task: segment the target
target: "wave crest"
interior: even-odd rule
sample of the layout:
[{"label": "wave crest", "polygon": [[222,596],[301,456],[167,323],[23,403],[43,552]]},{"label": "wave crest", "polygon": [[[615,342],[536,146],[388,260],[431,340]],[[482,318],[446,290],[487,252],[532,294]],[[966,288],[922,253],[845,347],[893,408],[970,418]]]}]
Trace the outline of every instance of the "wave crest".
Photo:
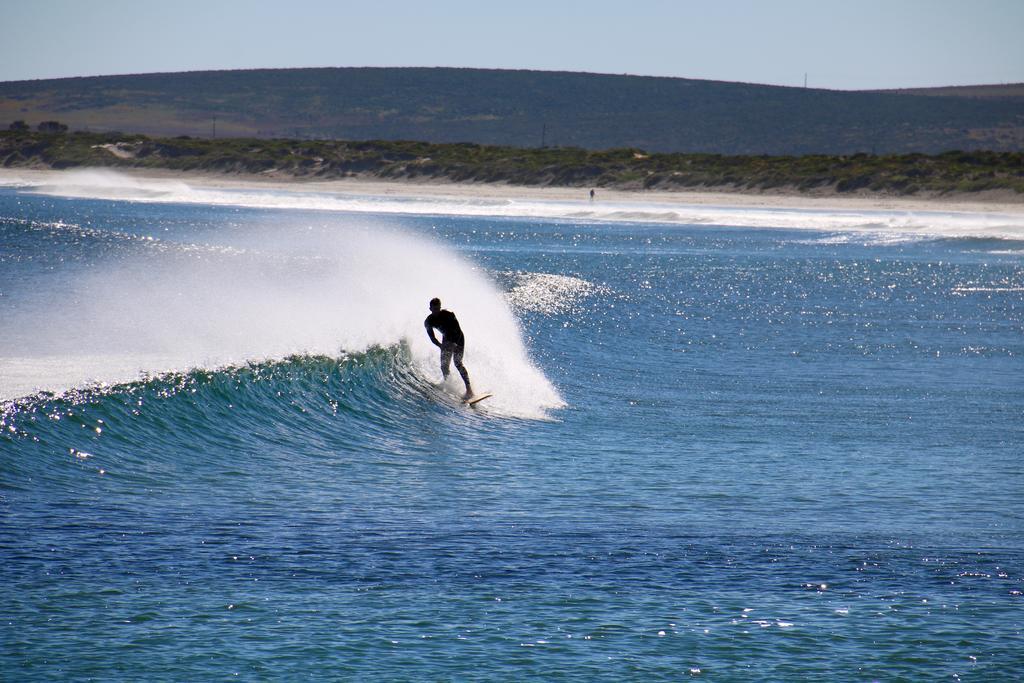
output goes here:
[{"label": "wave crest", "polygon": [[419,374],[440,380],[436,350],[422,329],[428,301],[436,296],[457,313],[468,338],[466,361],[477,391],[494,391],[491,408],[511,415],[540,418],[563,404],[557,390],[530,359],[519,323],[502,293],[483,270],[445,246],[376,220],[331,217],[315,224],[299,217],[275,214],[270,225],[247,226],[226,245],[219,239],[208,244],[192,235],[186,243],[168,239],[143,239],[131,234],[72,224],[7,224],[25,238],[26,250],[47,251],[49,231],[75,236],[62,254],[89,253],[71,280],[41,275],[27,305],[14,307],[5,335],[0,335],[0,401],[40,391],[60,392],[95,383],[113,385],[131,381],[142,375],[237,366],[298,355],[335,357],[404,343]]}]

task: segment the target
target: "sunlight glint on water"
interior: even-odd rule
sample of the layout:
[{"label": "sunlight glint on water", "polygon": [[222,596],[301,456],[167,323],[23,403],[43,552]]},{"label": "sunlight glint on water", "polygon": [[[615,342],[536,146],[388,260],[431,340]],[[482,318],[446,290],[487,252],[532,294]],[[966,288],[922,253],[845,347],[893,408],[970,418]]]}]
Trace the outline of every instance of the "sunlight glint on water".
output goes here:
[{"label": "sunlight glint on water", "polygon": [[[299,677],[453,679],[912,679],[1007,680],[1023,669],[1024,522],[1020,502],[1024,349],[1024,244],[1009,239],[930,239],[926,216],[915,229],[822,232],[826,215],[793,230],[467,215],[356,214],[174,202],[159,188],[163,202],[65,198],[0,189],[0,380],[6,400],[0,420],[0,577],[5,607],[0,667],[20,680]],[[466,363],[479,387],[497,395],[472,411],[445,392],[421,323],[432,295],[458,313],[469,338]]]}]

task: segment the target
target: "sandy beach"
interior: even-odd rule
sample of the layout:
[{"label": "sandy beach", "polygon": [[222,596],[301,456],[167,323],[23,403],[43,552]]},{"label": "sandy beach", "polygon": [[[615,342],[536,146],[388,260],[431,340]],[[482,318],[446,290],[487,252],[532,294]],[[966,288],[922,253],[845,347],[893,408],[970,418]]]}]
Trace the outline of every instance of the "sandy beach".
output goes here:
[{"label": "sandy beach", "polygon": [[[580,202],[589,205],[589,188],[561,187],[533,187],[492,183],[423,182],[353,178],[325,180],[310,180],[278,175],[246,174],[231,175],[158,169],[120,168],[74,169],[66,171],[24,169],[0,169],[0,184],[44,184],[62,176],[89,170],[114,173],[141,181],[179,181],[196,188],[234,190],[257,189],[299,192],[345,194],[400,198],[424,197],[460,200],[487,200]],[[595,188],[595,203],[644,204],[804,210],[942,212],[978,214],[991,213],[1024,215],[1024,196],[1006,192],[980,193],[973,195],[914,197],[867,195],[840,195],[833,192],[810,194],[781,191],[774,193],[703,191],[623,190]]]}]

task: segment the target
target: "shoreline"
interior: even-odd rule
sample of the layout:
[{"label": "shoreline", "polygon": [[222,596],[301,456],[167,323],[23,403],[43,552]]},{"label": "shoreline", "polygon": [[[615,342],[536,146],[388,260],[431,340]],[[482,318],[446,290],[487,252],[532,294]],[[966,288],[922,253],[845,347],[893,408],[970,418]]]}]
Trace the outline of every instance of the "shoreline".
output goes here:
[{"label": "shoreline", "polygon": [[[142,181],[177,181],[203,189],[238,190],[253,189],[402,198],[418,197],[510,201],[578,202],[590,206],[589,187],[527,186],[502,183],[471,183],[440,180],[424,181],[356,177],[321,180],[274,174],[228,174],[200,171],[127,167],[77,167],[65,170],[17,168],[0,168],[0,184],[45,184],[49,178],[87,172],[111,173]],[[1024,197],[1004,192],[984,193],[968,198],[957,196],[909,197],[904,196],[850,195],[828,192],[812,194],[785,190],[766,193],[750,191],[692,190],[628,190],[596,187],[594,203],[641,204],[665,206],[695,206],[761,209],[931,212],[977,214],[995,213],[1024,215]]]}]

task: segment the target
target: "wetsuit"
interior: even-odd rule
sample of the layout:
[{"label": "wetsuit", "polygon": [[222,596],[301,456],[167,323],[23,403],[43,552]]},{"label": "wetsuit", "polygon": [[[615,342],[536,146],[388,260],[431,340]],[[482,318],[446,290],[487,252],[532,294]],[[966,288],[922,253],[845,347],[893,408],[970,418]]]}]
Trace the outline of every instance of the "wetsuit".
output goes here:
[{"label": "wetsuit", "polygon": [[[441,368],[443,376],[447,378],[450,372],[450,365],[453,360],[469,392],[470,384],[468,373],[462,362],[465,349],[465,338],[455,314],[448,310],[443,309],[432,313],[425,319],[424,324],[431,341],[441,349]],[[436,339],[434,332],[435,327],[441,332],[442,338],[440,342]]]}]

